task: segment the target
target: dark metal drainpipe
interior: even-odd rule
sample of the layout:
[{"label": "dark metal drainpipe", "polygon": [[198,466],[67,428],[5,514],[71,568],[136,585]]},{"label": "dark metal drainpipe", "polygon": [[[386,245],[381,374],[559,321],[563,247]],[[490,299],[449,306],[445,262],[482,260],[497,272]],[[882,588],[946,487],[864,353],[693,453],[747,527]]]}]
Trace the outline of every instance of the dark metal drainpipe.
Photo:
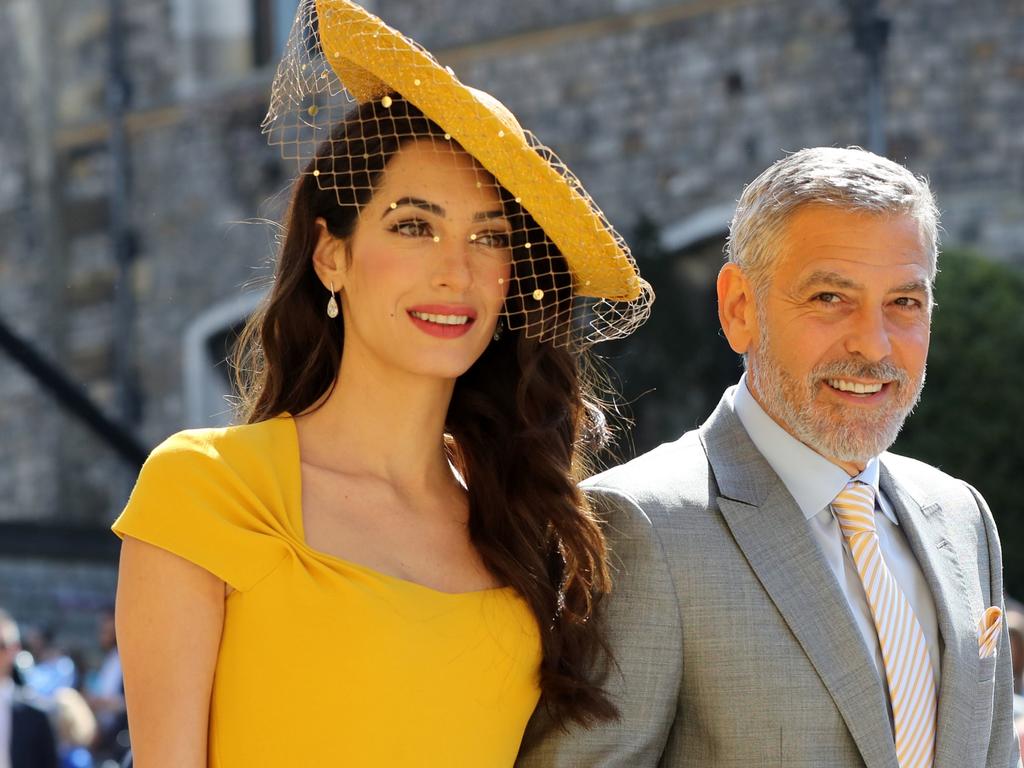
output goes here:
[{"label": "dark metal drainpipe", "polygon": [[136,255],[136,239],[130,223],[130,157],[125,128],[125,113],[131,97],[125,62],[126,28],[121,0],[108,0],[109,16],[109,65],[106,98],[110,127],[108,145],[110,165],[110,192],[109,201],[110,233],[117,272],[114,313],[113,366],[119,416],[124,426],[131,430],[140,420],[141,408],[134,353],[136,314],[133,265]]},{"label": "dark metal drainpipe", "polygon": [[878,0],[846,0],[851,19],[855,48],[865,56],[868,67],[867,90],[867,131],[868,135],[867,148],[877,154],[885,156],[887,150],[885,124],[885,85],[884,80],[885,56],[891,25],[891,21],[880,13]]}]

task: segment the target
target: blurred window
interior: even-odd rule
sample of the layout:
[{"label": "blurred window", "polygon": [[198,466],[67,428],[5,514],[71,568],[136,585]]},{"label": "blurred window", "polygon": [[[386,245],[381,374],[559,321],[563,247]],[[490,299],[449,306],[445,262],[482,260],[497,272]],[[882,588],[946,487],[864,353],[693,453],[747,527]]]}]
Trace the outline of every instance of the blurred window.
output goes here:
[{"label": "blurred window", "polygon": [[214,305],[195,319],[186,330],[184,342],[183,367],[185,398],[185,423],[186,427],[225,426],[232,422],[233,410],[229,399],[234,393],[229,361],[236,340],[249,316],[263,297],[262,292],[252,292]]},{"label": "blurred window", "polygon": [[175,0],[175,25],[188,57],[183,79],[187,90],[214,82],[243,78],[253,71],[272,66],[280,56],[290,31],[299,0]]},{"label": "blurred window", "polygon": [[251,0],[254,20],[253,41],[253,57],[255,66],[260,67],[274,64],[279,58],[288,38],[298,4],[298,0]]}]

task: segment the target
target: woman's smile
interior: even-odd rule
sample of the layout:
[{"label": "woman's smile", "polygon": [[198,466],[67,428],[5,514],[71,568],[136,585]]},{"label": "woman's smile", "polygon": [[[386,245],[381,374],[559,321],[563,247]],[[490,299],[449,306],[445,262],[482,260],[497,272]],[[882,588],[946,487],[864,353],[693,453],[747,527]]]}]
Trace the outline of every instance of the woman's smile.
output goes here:
[{"label": "woman's smile", "polygon": [[454,305],[418,305],[407,310],[407,314],[415,326],[425,333],[440,338],[456,338],[467,334],[478,316],[476,310],[468,306]]}]

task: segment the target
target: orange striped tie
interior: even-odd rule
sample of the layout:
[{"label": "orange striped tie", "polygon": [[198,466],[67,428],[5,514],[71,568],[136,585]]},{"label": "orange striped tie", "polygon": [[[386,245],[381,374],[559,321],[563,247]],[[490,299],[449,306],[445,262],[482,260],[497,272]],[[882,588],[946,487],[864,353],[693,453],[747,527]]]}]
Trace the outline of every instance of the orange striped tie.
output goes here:
[{"label": "orange striped tie", "polygon": [[883,559],[875,526],[875,499],[873,487],[860,482],[850,482],[833,502],[832,507],[847,542],[864,588],[878,636],[888,684],[895,728],[895,745],[900,768],[927,768],[933,765],[935,733],[936,697],[933,672],[924,634],[909,603]]}]

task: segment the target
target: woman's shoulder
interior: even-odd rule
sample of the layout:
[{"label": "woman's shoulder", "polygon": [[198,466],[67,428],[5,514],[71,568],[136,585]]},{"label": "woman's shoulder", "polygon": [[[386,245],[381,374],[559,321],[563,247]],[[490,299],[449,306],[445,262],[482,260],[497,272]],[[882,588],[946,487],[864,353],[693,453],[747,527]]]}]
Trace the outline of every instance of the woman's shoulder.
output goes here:
[{"label": "woman's shoulder", "polygon": [[296,503],[299,483],[297,461],[290,458],[295,444],[290,417],[279,417],[259,423],[221,428],[189,429],[170,436],[153,450],[143,467],[130,499],[112,529],[121,537],[130,536],[167,549],[208,569],[236,588],[244,590],[281,559],[280,541],[288,538],[291,525],[289,514]]},{"label": "woman's shoulder", "polygon": [[224,427],[188,429],[173,434],[160,443],[150,454],[147,464],[157,461],[164,463],[170,461],[187,463],[195,466],[213,468],[219,465],[242,465],[249,464],[257,466],[274,462],[277,456],[290,442],[291,432],[294,428],[290,416],[282,415],[261,422]]},{"label": "woman's shoulder", "polygon": [[190,429],[173,434],[154,449],[144,464],[136,486],[136,493],[145,488],[156,493],[164,492],[180,498],[184,495],[218,506],[227,505],[249,507],[253,504],[274,510],[276,515],[284,514],[299,485],[297,445],[291,416],[283,415],[256,423],[217,428]]}]

